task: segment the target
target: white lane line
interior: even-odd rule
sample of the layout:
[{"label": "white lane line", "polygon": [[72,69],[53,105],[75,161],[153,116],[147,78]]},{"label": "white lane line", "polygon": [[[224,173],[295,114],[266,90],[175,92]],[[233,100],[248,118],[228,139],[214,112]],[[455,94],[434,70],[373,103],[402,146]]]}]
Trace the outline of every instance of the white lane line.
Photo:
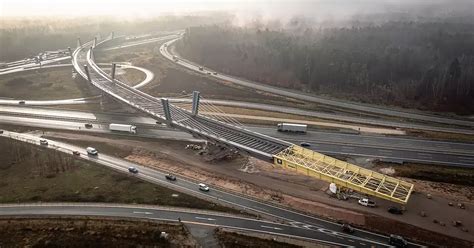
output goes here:
[{"label": "white lane line", "polygon": [[209,218],[199,217],[195,217],[196,219],[205,220],[213,221],[217,219]]},{"label": "white lane line", "polygon": [[262,228],[265,228],[277,230],[284,230],[282,228],[274,227],[269,226],[261,225]]},{"label": "white lane line", "polygon": [[154,213],[148,212],[136,211],[132,212],[135,214],[140,214],[151,215]]}]

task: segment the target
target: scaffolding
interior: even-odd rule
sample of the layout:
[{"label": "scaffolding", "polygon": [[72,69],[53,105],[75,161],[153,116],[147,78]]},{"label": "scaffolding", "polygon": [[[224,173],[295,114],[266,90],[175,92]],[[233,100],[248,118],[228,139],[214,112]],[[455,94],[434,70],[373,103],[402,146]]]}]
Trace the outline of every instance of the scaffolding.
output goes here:
[{"label": "scaffolding", "polygon": [[295,145],[293,145],[274,155],[274,162],[276,165],[300,172],[312,177],[329,182],[334,183],[339,186],[345,187],[356,191],[402,204],[406,204],[413,190],[414,185],[410,183],[391,177],[342,161],[330,157]]}]

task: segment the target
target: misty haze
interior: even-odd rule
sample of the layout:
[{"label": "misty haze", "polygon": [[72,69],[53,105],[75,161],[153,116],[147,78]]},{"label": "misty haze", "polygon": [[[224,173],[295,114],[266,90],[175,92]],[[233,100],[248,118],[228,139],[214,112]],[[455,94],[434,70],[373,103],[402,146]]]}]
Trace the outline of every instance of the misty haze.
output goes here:
[{"label": "misty haze", "polygon": [[173,1],[129,0],[0,0],[0,247],[365,247],[472,247],[474,243],[474,1],[420,0],[177,0]]}]

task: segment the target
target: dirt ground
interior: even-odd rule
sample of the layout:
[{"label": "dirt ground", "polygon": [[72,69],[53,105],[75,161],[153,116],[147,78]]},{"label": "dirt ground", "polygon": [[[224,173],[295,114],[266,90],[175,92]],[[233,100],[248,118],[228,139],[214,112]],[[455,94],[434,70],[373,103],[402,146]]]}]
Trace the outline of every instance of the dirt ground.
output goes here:
[{"label": "dirt ground", "polygon": [[[139,141],[116,138],[89,137],[77,134],[52,133],[48,135],[73,141],[83,139],[93,142],[99,141],[106,142],[111,146],[119,147],[128,146],[133,148],[125,158],[131,161],[162,170],[170,171],[177,175],[189,177],[205,182],[215,187],[217,186],[266,201],[285,205],[306,212],[321,216],[329,219],[342,220],[367,228],[379,229],[384,223],[403,222],[414,226],[404,225],[392,232],[409,237],[413,237],[413,228],[423,228],[436,233],[425,232],[418,232],[419,237],[414,237],[428,242],[442,242],[447,240],[443,234],[465,240],[474,241],[473,231],[474,223],[473,217],[474,205],[471,201],[464,202],[466,209],[447,205],[451,201],[431,188],[424,188],[419,186],[426,182],[414,181],[417,192],[413,194],[407,206],[407,211],[401,216],[389,214],[386,209],[395,204],[376,198],[379,207],[373,209],[364,207],[357,204],[355,199],[344,201],[329,196],[326,192],[328,188],[327,183],[320,181],[276,167],[271,164],[250,158],[250,163],[246,163],[246,158],[242,157],[235,159],[209,163],[194,151],[183,148],[187,143],[161,140],[157,141]],[[462,227],[455,227],[450,224],[454,220],[462,220]],[[431,200],[426,197],[427,193],[433,194]],[[420,215],[422,211],[426,212],[427,218]],[[469,232],[462,231],[465,227]],[[464,194],[459,189],[458,194]],[[369,216],[378,216],[375,219]],[[438,223],[434,223],[435,218]]]},{"label": "dirt ground", "polygon": [[[0,218],[0,247],[92,247],[196,247],[196,242],[188,233],[186,229],[180,224],[176,223],[168,223],[153,221],[121,220],[101,218],[70,217],[68,218],[30,218],[26,219],[18,218]],[[161,232],[165,232],[170,235],[166,239],[160,237]]]}]

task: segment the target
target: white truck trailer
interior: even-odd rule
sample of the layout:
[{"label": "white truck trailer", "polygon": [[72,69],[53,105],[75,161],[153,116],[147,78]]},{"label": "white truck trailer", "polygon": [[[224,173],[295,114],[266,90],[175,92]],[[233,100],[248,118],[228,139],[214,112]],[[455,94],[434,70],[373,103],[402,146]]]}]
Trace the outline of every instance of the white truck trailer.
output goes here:
[{"label": "white truck trailer", "polygon": [[114,131],[127,132],[131,133],[136,134],[136,126],[132,125],[124,124],[119,124],[111,123],[109,126],[109,130]]},{"label": "white truck trailer", "polygon": [[303,124],[284,123],[278,123],[277,128],[278,131],[285,132],[291,132],[302,133],[306,133],[307,127],[307,125]]}]

